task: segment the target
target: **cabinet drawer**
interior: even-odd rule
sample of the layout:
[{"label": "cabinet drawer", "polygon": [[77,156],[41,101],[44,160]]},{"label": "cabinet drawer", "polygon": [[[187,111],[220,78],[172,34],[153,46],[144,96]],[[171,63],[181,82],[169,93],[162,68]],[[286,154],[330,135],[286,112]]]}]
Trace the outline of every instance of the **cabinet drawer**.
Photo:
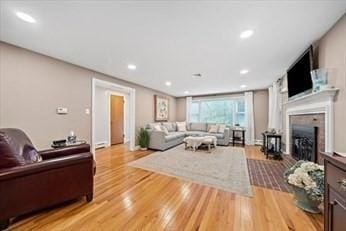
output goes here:
[{"label": "cabinet drawer", "polygon": [[336,231],[344,231],[346,226],[346,218],[345,220],[346,214],[346,203],[344,199],[339,197],[341,196],[332,189],[330,189],[330,199],[328,207],[328,210],[331,217],[330,216],[329,225],[329,229],[327,230]]},{"label": "cabinet drawer", "polygon": [[344,171],[341,169],[333,165],[334,164],[327,163],[327,167],[326,165],[327,171],[327,181],[328,185],[334,189],[337,192],[344,198],[346,198],[346,187],[342,187],[342,181],[345,180],[346,180],[346,171]]},{"label": "cabinet drawer", "polygon": [[342,207],[340,208],[343,208],[344,212],[346,212],[346,198],[342,198],[342,196],[334,190],[332,189],[330,189],[329,194],[329,202],[332,206],[334,204],[338,204]]}]

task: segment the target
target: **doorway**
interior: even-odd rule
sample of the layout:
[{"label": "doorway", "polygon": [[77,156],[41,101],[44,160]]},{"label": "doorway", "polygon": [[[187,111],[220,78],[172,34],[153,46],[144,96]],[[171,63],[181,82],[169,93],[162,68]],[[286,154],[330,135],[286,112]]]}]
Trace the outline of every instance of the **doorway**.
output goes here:
[{"label": "doorway", "polygon": [[125,135],[124,130],[124,103],[125,101],[123,96],[111,95],[110,96],[110,143],[111,145],[122,144],[124,143],[124,139]]},{"label": "doorway", "polygon": [[92,143],[91,141],[93,154],[96,148],[106,147],[117,144],[127,143],[131,152],[135,149],[135,89],[110,82],[96,79],[92,79]]}]

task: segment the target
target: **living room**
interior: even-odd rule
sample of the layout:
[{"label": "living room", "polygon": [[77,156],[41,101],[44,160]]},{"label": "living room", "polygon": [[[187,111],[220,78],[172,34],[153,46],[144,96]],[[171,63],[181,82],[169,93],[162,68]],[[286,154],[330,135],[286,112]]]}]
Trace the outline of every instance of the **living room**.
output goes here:
[{"label": "living room", "polygon": [[0,230],[309,230],[342,230],[345,225],[346,159],[346,1],[334,1],[60,1],[0,1],[0,196]]}]

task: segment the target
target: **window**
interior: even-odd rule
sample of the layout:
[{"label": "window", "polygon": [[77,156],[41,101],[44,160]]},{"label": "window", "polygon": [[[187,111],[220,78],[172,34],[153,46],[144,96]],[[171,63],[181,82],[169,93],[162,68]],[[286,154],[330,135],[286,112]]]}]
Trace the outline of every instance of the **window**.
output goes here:
[{"label": "window", "polygon": [[245,126],[245,104],[243,96],[238,98],[234,98],[212,99],[203,99],[193,100],[190,109],[190,122],[198,122],[219,123],[224,123],[232,126],[238,124],[241,126]]}]

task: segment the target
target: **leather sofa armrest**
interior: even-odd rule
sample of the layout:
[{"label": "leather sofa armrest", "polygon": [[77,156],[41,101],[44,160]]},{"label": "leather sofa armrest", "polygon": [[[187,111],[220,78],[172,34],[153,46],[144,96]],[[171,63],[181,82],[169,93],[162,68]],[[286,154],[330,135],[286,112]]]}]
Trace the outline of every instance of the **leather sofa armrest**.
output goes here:
[{"label": "leather sofa armrest", "polygon": [[13,167],[10,168],[0,169],[0,181],[11,179],[18,177],[34,174],[38,174],[37,173],[54,169],[62,168],[66,166],[74,165],[82,163],[86,163],[90,162],[92,168],[93,164],[93,157],[91,153],[83,153],[79,154],[68,156],[57,158],[36,163]]},{"label": "leather sofa armrest", "polygon": [[72,155],[82,153],[90,152],[90,145],[88,144],[83,144],[81,145],[69,146],[60,148],[44,150],[43,151],[39,151],[39,154],[42,156],[43,160],[47,160],[50,159],[55,158]]}]

